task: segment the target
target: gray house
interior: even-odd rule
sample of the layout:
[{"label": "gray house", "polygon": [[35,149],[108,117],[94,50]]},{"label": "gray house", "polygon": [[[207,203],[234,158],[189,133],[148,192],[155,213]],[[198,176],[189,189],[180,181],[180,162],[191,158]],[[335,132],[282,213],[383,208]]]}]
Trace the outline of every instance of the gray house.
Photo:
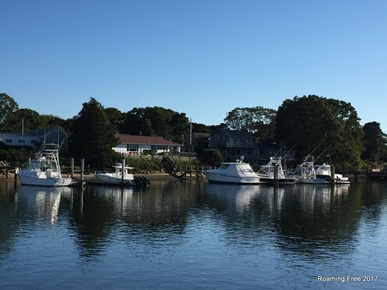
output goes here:
[{"label": "gray house", "polygon": [[245,160],[251,162],[255,162],[258,156],[258,147],[251,133],[245,130],[219,129],[213,132],[209,138],[209,142],[208,147],[220,150],[222,154],[225,161],[234,161],[238,159],[243,155]]},{"label": "gray house", "polygon": [[225,161],[234,161],[243,156],[245,161],[251,163],[254,167],[258,167],[268,162],[272,156],[279,155],[284,158],[283,165],[286,169],[286,163],[289,162],[294,161],[294,156],[295,152],[291,149],[287,148],[286,145],[273,143],[271,146],[264,146],[258,144],[251,133],[245,130],[218,129],[209,137],[209,148],[214,148],[220,150]]}]

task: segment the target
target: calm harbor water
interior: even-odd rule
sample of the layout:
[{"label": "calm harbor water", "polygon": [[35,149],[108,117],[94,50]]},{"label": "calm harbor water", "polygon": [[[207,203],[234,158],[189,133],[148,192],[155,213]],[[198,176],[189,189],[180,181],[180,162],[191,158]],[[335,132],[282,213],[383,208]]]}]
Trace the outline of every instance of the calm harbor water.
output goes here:
[{"label": "calm harbor water", "polygon": [[152,183],[150,188],[145,190],[98,187],[52,189],[20,186],[15,187],[13,183],[0,182],[0,289],[117,289],[387,289],[387,182],[357,182],[350,185],[331,187],[298,185],[275,188],[268,186],[215,185],[193,181],[160,181]]}]

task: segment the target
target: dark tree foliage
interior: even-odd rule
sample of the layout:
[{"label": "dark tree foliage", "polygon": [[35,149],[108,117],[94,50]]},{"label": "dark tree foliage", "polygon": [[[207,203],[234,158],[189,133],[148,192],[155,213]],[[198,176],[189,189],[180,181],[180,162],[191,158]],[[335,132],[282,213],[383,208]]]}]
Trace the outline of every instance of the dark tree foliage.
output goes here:
[{"label": "dark tree foliage", "polygon": [[331,161],[337,165],[345,167],[359,164],[362,150],[362,140],[363,134],[356,111],[349,103],[333,99],[328,99],[314,95],[308,95],[310,96],[296,97],[292,100],[285,100],[279,108],[277,113],[275,134],[277,139],[290,145],[297,144],[296,149],[299,160],[304,156],[319,148],[315,155],[322,154],[322,157],[329,155]]},{"label": "dark tree foliage", "polygon": [[28,109],[18,109],[7,116],[2,125],[2,132],[22,132],[26,133],[37,128],[42,127],[42,119],[40,115],[35,111]]},{"label": "dark tree foliage", "polygon": [[198,123],[194,123],[193,121],[192,126],[192,131],[198,133],[211,133],[212,131],[210,127],[206,125]]},{"label": "dark tree foliage", "polygon": [[90,165],[94,168],[101,169],[115,162],[114,158],[115,154],[111,148],[117,145],[118,141],[115,137],[115,131],[104,111],[102,105],[93,98],[91,98],[90,102],[83,104],[83,109],[73,121],[72,130],[72,134],[70,137],[70,150],[73,157],[79,159],[85,158],[85,164]]},{"label": "dark tree foliage", "polygon": [[364,151],[362,155],[362,159],[368,161],[373,162],[377,162],[385,159],[387,152],[387,142],[386,135],[382,131],[378,122],[372,122],[366,123],[363,127],[364,137],[363,139]]},{"label": "dark tree foliage", "polygon": [[115,108],[110,107],[105,109],[105,113],[110,122],[117,131],[118,131],[119,127],[122,123],[124,120],[125,116],[122,112]]},{"label": "dark tree foliage", "polygon": [[144,108],[135,108],[127,113],[123,122],[119,127],[120,133],[135,135],[161,136],[167,139],[177,142],[181,142],[183,138],[189,134],[189,121],[184,113],[178,113],[169,109],[158,107],[148,107]]},{"label": "dark tree foliage", "polygon": [[240,108],[238,107],[229,112],[224,120],[226,124],[230,129],[237,130],[246,130],[254,134],[253,135],[261,140],[265,140],[273,137],[274,135],[276,112],[276,110],[261,107],[257,106],[252,108]]},{"label": "dark tree foliage", "polygon": [[71,122],[70,120],[65,120],[57,116],[49,115],[41,115],[40,118],[41,121],[40,128],[61,128],[63,132],[67,132],[70,130]]},{"label": "dark tree foliage", "polygon": [[0,93],[0,126],[2,126],[4,121],[5,121],[10,114],[18,110],[19,109],[18,105],[14,99],[6,94],[7,93]]},{"label": "dark tree foliage", "polygon": [[218,166],[222,161],[223,163],[223,158],[221,152],[217,149],[207,149],[202,152],[201,153],[198,157],[201,163],[204,164],[211,166]]}]

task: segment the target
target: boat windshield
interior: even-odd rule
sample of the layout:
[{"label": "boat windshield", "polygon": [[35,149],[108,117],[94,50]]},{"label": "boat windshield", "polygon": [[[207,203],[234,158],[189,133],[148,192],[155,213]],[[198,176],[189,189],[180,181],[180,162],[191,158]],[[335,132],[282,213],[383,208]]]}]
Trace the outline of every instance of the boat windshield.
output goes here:
[{"label": "boat windshield", "polygon": [[229,166],[229,164],[222,164],[218,169],[226,170]]}]

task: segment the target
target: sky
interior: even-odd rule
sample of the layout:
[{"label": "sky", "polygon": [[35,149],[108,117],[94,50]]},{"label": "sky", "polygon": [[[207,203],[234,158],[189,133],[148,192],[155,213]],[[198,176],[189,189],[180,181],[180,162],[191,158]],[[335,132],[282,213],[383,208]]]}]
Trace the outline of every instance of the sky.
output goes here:
[{"label": "sky", "polygon": [[77,115],[82,109],[82,105],[94,98],[106,108],[113,107],[125,113],[135,108],[158,106],[184,114],[194,122],[209,125],[217,125],[223,122],[228,112],[236,108],[259,106],[276,110],[285,100],[312,94],[348,102],[356,109],[361,125],[374,121],[379,122],[383,131],[387,133],[387,113],[385,103],[387,88],[387,1],[377,0],[121,0],[0,0],[0,93],[6,93],[16,101],[20,108],[27,108],[42,114],[50,114],[66,119]]}]

